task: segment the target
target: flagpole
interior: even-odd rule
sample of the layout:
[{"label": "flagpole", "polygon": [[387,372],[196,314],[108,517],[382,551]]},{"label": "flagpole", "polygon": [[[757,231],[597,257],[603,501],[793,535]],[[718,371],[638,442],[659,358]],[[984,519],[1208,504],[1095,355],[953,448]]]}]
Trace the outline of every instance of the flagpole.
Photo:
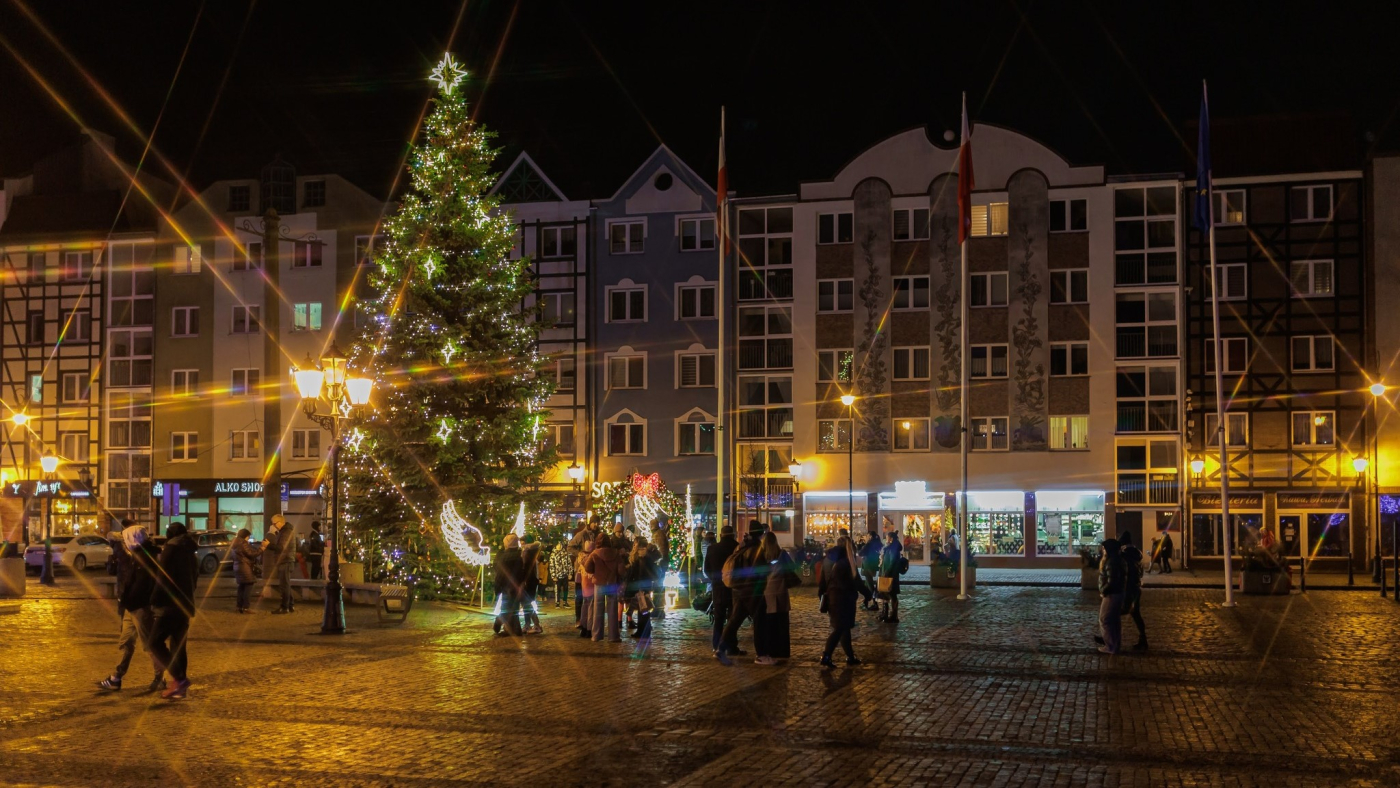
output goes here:
[{"label": "flagpole", "polygon": [[726,385],[725,364],[726,357],[725,328],[727,316],[725,248],[727,244],[727,179],[725,171],[724,130],[724,106],[721,110],[721,130],[716,202],[717,212],[716,220],[718,264],[716,294],[716,309],[718,320],[717,355],[716,371],[717,403],[715,436],[716,458],[716,533],[717,539],[725,524],[725,455],[727,448],[725,425],[725,389]]},{"label": "flagpole", "polygon": [[[1221,487],[1221,503],[1224,550],[1224,583],[1225,599],[1222,607],[1235,607],[1232,573],[1234,530],[1230,517],[1229,492],[1229,468],[1227,444],[1226,414],[1228,410],[1223,382],[1224,359],[1222,352],[1219,292],[1219,275],[1217,263],[1213,197],[1213,183],[1208,160],[1205,165],[1206,187],[1203,191],[1198,183],[1197,200],[1206,199],[1205,216],[1208,220],[1207,232],[1210,266],[1210,286],[1213,328],[1214,376],[1216,395],[1217,426]],[[1206,83],[1203,79],[1202,118],[1201,140],[1208,142],[1208,99]],[[1199,144],[1198,157],[1202,155]]]},{"label": "flagpole", "polygon": [[968,291],[970,279],[968,268],[967,247],[970,232],[971,190],[974,186],[970,145],[970,129],[967,116],[966,97],[965,91],[962,96],[962,116],[959,155],[959,223],[960,263],[959,306],[960,310],[959,333],[960,396],[959,403],[961,497],[957,502],[959,537],[959,589],[958,600],[968,600],[968,556],[970,549],[968,538],[968,470],[970,441],[969,342],[969,312]]}]

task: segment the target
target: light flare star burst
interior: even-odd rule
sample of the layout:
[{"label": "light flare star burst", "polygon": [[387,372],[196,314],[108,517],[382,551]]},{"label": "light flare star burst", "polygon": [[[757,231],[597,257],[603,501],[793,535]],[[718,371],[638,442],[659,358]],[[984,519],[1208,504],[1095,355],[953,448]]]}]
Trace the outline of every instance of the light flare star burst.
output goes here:
[{"label": "light flare star burst", "polygon": [[451,53],[445,53],[442,59],[431,74],[431,80],[437,84],[440,90],[446,94],[451,95],[459,84],[469,73],[459,65]]}]

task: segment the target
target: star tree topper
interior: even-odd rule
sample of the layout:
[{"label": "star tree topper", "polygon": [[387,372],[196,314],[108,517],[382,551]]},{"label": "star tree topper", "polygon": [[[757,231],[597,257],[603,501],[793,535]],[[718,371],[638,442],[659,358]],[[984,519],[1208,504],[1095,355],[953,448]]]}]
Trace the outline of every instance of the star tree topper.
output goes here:
[{"label": "star tree topper", "polygon": [[442,59],[431,74],[431,80],[437,83],[440,90],[449,95],[453,93],[459,83],[467,76],[468,72],[459,65],[451,53],[445,53]]}]

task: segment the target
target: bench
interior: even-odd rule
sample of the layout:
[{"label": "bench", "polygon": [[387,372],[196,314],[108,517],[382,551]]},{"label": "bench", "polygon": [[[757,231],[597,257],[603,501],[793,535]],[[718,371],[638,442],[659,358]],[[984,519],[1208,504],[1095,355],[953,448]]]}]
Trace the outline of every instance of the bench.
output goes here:
[{"label": "bench", "polygon": [[412,586],[381,584],[379,590],[379,604],[378,613],[380,622],[391,620],[398,624],[405,621],[412,607],[415,596]]},{"label": "bench", "polygon": [[113,576],[109,575],[98,577],[94,580],[94,584],[103,598],[113,599],[117,598],[117,578]]}]

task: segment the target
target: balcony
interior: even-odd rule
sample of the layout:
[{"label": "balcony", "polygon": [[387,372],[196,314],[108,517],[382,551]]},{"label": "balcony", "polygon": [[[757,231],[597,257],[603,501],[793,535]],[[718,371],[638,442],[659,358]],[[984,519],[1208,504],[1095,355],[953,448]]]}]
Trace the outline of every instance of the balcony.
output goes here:
[{"label": "balcony", "polygon": [[793,272],[791,268],[780,268],[768,269],[745,267],[741,271],[738,284],[738,300],[744,301],[759,300],[790,300],[793,295]]},{"label": "balcony", "polygon": [[793,364],[793,341],[790,337],[779,339],[744,339],[739,342],[739,369],[744,370],[771,369],[791,369]]},{"label": "balcony", "polygon": [[1116,429],[1118,433],[1137,432],[1147,432],[1147,407],[1145,402],[1137,402],[1120,402],[1117,406],[1117,424]]},{"label": "balcony", "polygon": [[787,509],[795,507],[796,484],[788,479],[751,477],[740,479],[740,492],[742,499],[742,509]]},{"label": "balcony", "polygon": [[1116,333],[1116,354],[1118,358],[1173,357],[1178,354],[1176,325],[1118,327]]},{"label": "balcony", "polygon": [[1176,505],[1179,501],[1179,483],[1177,473],[1120,473],[1117,478],[1116,503],[1122,505]]}]

